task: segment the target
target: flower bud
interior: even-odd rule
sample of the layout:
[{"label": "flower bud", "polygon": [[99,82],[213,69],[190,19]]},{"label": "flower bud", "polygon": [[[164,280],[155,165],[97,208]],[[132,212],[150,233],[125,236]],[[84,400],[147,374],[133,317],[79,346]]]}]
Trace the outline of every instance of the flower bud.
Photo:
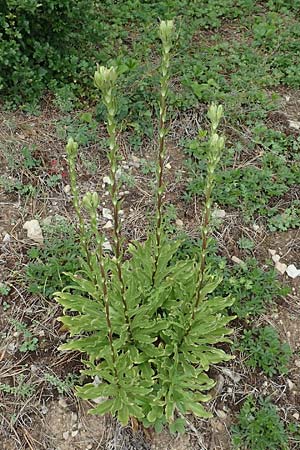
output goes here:
[{"label": "flower bud", "polygon": [[166,21],[161,21],[159,29],[159,36],[162,41],[163,45],[168,49],[169,52],[170,48],[170,44],[175,30],[174,20],[168,20]]},{"label": "flower bud", "polygon": [[214,103],[212,103],[209,108],[207,115],[211,122],[216,128],[220,121],[223,116],[223,109],[222,105],[218,105]]},{"label": "flower bud", "polygon": [[82,200],[84,207],[89,211],[93,210],[92,211],[97,209],[99,204],[99,197],[97,193],[98,192],[87,192],[84,196]]},{"label": "flower bud", "polygon": [[104,90],[111,88],[115,83],[117,79],[117,73],[115,67],[112,67],[108,68],[104,66],[99,66],[98,64],[96,71],[94,75],[94,81],[96,86],[103,91]]},{"label": "flower bud", "polygon": [[66,146],[66,150],[68,155],[75,156],[77,155],[78,147],[78,143],[71,137],[70,137]]}]

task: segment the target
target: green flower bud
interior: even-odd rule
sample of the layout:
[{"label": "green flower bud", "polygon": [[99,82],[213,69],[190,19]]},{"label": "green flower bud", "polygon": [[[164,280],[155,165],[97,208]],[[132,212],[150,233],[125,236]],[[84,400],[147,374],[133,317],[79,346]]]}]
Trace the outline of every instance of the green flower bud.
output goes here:
[{"label": "green flower bud", "polygon": [[96,71],[94,75],[94,81],[96,86],[103,91],[104,91],[111,88],[115,83],[117,79],[117,73],[115,67],[112,67],[108,68],[104,66],[99,66],[98,64]]},{"label": "green flower bud", "polygon": [[211,122],[215,128],[217,127],[220,121],[223,116],[223,109],[222,105],[218,105],[214,103],[212,103],[209,108],[207,115]]},{"label": "green flower bud", "polygon": [[82,202],[85,208],[89,211],[94,211],[98,208],[99,204],[99,197],[97,193],[98,192],[87,192],[84,196],[82,200]]},{"label": "green flower bud", "polygon": [[161,21],[159,29],[159,36],[162,41],[163,44],[168,52],[170,51],[170,46],[175,29],[174,21],[172,20],[169,20],[165,21]]},{"label": "green flower bud", "polygon": [[76,156],[77,155],[78,147],[78,143],[71,137],[70,137],[66,146],[66,150],[68,155],[72,156]]}]

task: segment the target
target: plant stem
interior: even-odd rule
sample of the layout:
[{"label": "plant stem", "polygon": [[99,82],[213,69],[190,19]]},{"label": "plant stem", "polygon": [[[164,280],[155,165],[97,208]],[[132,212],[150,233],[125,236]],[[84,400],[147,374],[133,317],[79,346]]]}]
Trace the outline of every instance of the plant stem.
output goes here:
[{"label": "plant stem", "polygon": [[166,155],[166,148],[165,139],[167,131],[166,128],[167,103],[166,101],[168,93],[169,82],[170,51],[172,44],[172,38],[174,25],[172,21],[165,22],[162,22],[160,28],[160,37],[162,41],[162,52],[160,90],[160,96],[159,133],[158,150],[156,176],[156,216],[155,239],[156,241],[154,265],[154,270],[152,276],[152,283],[154,286],[158,266],[158,262],[160,253],[162,230],[163,205],[164,187],[164,166]]},{"label": "plant stem", "polygon": [[94,78],[96,86],[99,87],[102,92],[102,96],[103,102],[107,110],[107,129],[109,136],[108,142],[109,144],[109,149],[108,158],[110,165],[110,184],[109,188],[113,209],[113,220],[114,224],[113,229],[113,239],[115,258],[117,273],[120,285],[121,299],[126,323],[130,334],[131,334],[131,323],[129,317],[126,295],[126,288],[122,270],[123,254],[123,240],[121,234],[121,224],[119,212],[120,211],[121,201],[119,198],[119,183],[117,178],[118,162],[120,158],[118,150],[116,126],[116,106],[114,90],[117,77],[117,73],[115,67],[107,68],[102,66],[97,68]]}]

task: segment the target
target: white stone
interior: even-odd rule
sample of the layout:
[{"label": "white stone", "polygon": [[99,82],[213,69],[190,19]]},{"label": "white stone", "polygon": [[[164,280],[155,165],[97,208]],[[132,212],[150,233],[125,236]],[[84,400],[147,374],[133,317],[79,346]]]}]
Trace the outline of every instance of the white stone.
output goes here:
[{"label": "white stone", "polygon": [[180,219],[176,219],[176,222],[175,222],[178,227],[182,228],[184,225],[183,221]]},{"label": "white stone", "polygon": [[233,257],[231,258],[234,263],[238,264],[242,264],[244,262],[242,260],[235,256],[231,256]]},{"label": "white stone", "polygon": [[166,168],[170,170],[172,167],[170,163],[167,163],[165,166]]},{"label": "white stone", "polygon": [[278,263],[280,259],[280,255],[276,254],[274,254],[273,256],[272,254],[272,260],[276,263],[277,261]]},{"label": "white stone", "polygon": [[111,229],[113,226],[112,222],[110,220],[102,227],[105,229]]},{"label": "white stone", "polygon": [[104,218],[110,220],[114,219],[113,218],[110,210],[111,209],[105,208],[104,207],[102,213]]},{"label": "white stone", "polygon": [[268,249],[269,254],[272,256],[274,256],[276,253],[276,251],[272,249]]},{"label": "white stone", "polygon": [[299,276],[300,276],[300,270],[296,268],[297,267],[293,264],[290,265],[289,264],[286,270],[287,275],[292,278],[294,279],[295,278]]},{"label": "white stone", "polygon": [[289,120],[289,126],[294,129],[299,130],[300,130],[300,122],[298,121]]},{"label": "white stone", "polygon": [[103,183],[106,184],[110,185],[111,183],[110,177],[109,176],[105,176],[104,178],[103,176]]},{"label": "white stone", "polygon": [[39,223],[38,220],[34,219],[24,223],[23,227],[27,232],[27,234],[28,238],[39,244],[43,244],[43,236],[41,228]]},{"label": "white stone", "polygon": [[68,185],[65,185],[63,189],[65,193],[65,194],[69,194],[71,192],[71,188],[70,185],[66,184]]},{"label": "white stone", "polygon": [[278,261],[275,264],[275,268],[282,274],[284,274],[287,268],[287,265],[284,263],[282,263]]},{"label": "white stone", "polygon": [[77,430],[75,430],[71,432],[71,436],[74,437],[79,433],[79,432],[78,428]]},{"label": "white stone", "polygon": [[6,232],[3,239],[3,243],[7,243],[10,242],[11,238],[11,236],[7,233]]},{"label": "white stone", "polygon": [[213,218],[217,218],[221,219],[226,217],[226,211],[221,209],[214,209],[212,212],[212,216]]},{"label": "white stone", "polygon": [[293,414],[293,417],[298,421],[300,416],[299,413],[297,413],[297,412]]},{"label": "white stone", "polygon": [[258,225],[254,223],[253,226],[254,231],[258,231],[260,229],[259,225]]},{"label": "white stone", "polygon": [[64,433],[63,431],[63,436],[64,440],[68,440],[69,438],[69,431],[65,431]]},{"label": "white stone", "polygon": [[103,250],[105,250],[112,251],[112,247],[109,241],[107,239],[103,244]]}]

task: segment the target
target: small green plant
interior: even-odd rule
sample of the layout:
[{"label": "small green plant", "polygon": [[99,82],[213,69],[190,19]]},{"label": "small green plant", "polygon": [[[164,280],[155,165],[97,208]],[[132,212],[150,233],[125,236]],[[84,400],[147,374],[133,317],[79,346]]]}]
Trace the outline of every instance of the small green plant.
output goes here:
[{"label": "small green plant", "polygon": [[246,237],[241,237],[238,241],[239,248],[246,251],[251,251],[254,249],[255,245],[254,241],[253,240]]},{"label": "small green plant", "polygon": [[230,268],[227,266],[224,271],[224,277],[223,282],[219,289],[222,295],[231,294],[235,297],[235,301],[231,309],[240,319],[243,319],[258,316],[265,312],[267,307],[275,301],[276,297],[289,293],[289,288],[281,286],[277,278],[276,272],[273,267],[265,270],[260,267],[256,259],[252,258],[247,258],[243,264],[236,264]]},{"label": "small green plant", "polygon": [[44,236],[44,247],[32,247],[28,252],[29,262],[26,267],[25,278],[28,285],[28,290],[32,293],[38,293],[46,296],[50,296],[58,289],[65,285],[67,278],[64,272],[75,271],[79,268],[80,245],[77,239],[74,226],[61,216],[56,216],[51,219],[50,225],[42,225]]},{"label": "small green plant", "polygon": [[[97,218],[99,199],[97,192],[88,192],[81,201],[76,177],[75,164],[78,153],[78,144],[71,138],[67,146],[72,194],[79,225],[83,258],[81,270],[74,274],[69,274],[72,284],[61,292],[55,293],[55,298],[64,308],[64,315],[59,319],[70,331],[71,339],[59,348],[63,350],[76,350],[87,354],[85,375],[100,379],[99,384],[89,382],[76,388],[78,396],[85,399],[105,398],[90,411],[95,414],[113,413],[124,426],[132,416],[147,427],[153,426],[158,432],[166,423],[172,432],[183,432],[185,425],[184,415],[189,412],[203,418],[211,416],[202,404],[211,398],[208,392],[214,384],[207,372],[212,364],[231,359],[217,343],[230,342],[228,335],[233,331],[227,325],[233,319],[226,312],[226,308],[232,305],[234,298],[214,295],[215,290],[222,280],[218,272],[210,270],[207,260],[210,237],[212,194],[215,178],[215,170],[224,148],[224,138],[216,132],[223,114],[222,107],[212,104],[208,112],[210,127],[208,147],[207,179],[204,191],[205,200],[199,253],[192,257],[179,260],[174,257],[181,243],[177,240],[168,239],[164,231],[164,171],[166,156],[167,113],[170,55],[174,33],[174,25],[172,21],[161,22],[159,34],[162,44],[160,106],[155,197],[156,209],[154,229],[150,231],[145,243],[131,242],[127,249],[124,244],[119,213],[121,206],[119,194],[120,182],[117,176],[120,157],[117,141],[116,94],[117,72],[115,68],[98,67],[95,76],[95,83],[102,93],[102,99],[107,111],[107,123],[109,151],[110,179],[109,187],[113,219],[113,244],[112,255],[103,251],[105,237],[99,230]],[[83,208],[88,213],[89,221],[85,220],[82,213]]]},{"label": "small green plant", "polygon": [[18,347],[18,350],[23,353],[26,352],[31,351],[35,351],[38,347],[39,342],[38,338],[34,336],[32,332],[28,329],[27,325],[17,320],[13,319],[11,319],[11,323],[12,323],[16,331],[20,333],[22,337],[22,341]]},{"label": "small green plant", "polygon": [[74,386],[78,381],[78,376],[73,374],[69,374],[63,379],[60,378],[54,374],[49,373],[45,373],[44,376],[45,381],[46,381],[52,386],[56,388],[59,394],[67,394],[70,390],[74,388]]},{"label": "small green plant", "polygon": [[268,226],[271,231],[286,231],[292,228],[300,228],[300,201],[297,200],[291,203],[290,207],[286,208],[282,213],[276,215],[269,220]]},{"label": "small green plant", "polygon": [[232,427],[232,439],[234,450],[288,450],[288,437],[283,424],[274,405],[273,405],[269,399],[263,399],[255,400],[253,396],[249,396],[241,408],[238,418],[238,423]]},{"label": "small green plant", "polygon": [[6,284],[1,282],[0,285],[0,296],[6,297],[6,295],[7,297],[10,291],[10,287]]},{"label": "small green plant", "polygon": [[34,393],[35,389],[35,386],[31,383],[26,383],[25,380],[25,376],[22,374],[17,376],[16,381],[16,385],[12,386],[6,383],[0,383],[0,392],[7,394],[13,395],[17,397],[23,398],[27,398],[31,397]]},{"label": "small green plant", "polygon": [[237,347],[241,352],[247,356],[246,363],[250,368],[261,368],[265,374],[271,377],[276,374],[284,374],[288,373],[288,365],[292,352],[288,343],[282,343],[279,338],[277,331],[272,326],[267,326],[257,329],[259,330],[245,330]]}]

